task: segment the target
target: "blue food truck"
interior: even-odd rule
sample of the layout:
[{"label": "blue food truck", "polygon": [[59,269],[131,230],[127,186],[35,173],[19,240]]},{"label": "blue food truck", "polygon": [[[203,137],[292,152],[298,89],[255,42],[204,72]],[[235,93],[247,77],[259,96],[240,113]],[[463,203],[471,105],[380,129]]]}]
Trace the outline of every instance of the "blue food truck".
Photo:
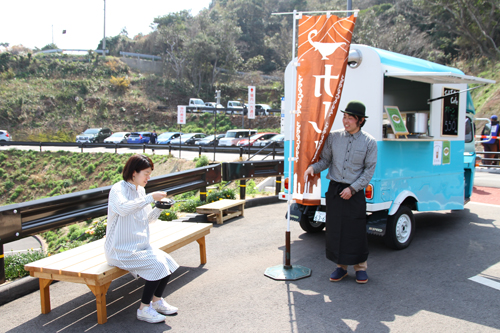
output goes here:
[{"label": "blue food truck", "polygon": [[[467,84],[489,84],[495,81],[466,75],[460,70],[424,60],[363,45],[351,44],[345,84],[338,110],[343,110],[350,100],[359,100],[365,104],[368,118],[363,130],[371,134],[377,140],[378,158],[375,173],[365,191],[367,214],[367,233],[382,236],[389,247],[400,249],[408,247],[415,233],[414,211],[424,212],[446,210],[462,210],[472,194],[476,156],[474,145],[474,108]],[[292,202],[290,215],[292,220],[297,220],[305,232],[318,232],[324,228],[325,214],[325,193],[328,188],[327,169],[321,173],[321,204],[316,206],[305,206]],[[296,70],[293,60],[285,70],[285,96],[282,113],[285,138],[285,161],[287,161],[294,143],[289,130],[295,107],[295,90]],[[283,200],[288,200],[291,185],[289,165],[285,162],[285,190],[278,196]],[[331,131],[342,128],[342,114],[338,111]]]}]

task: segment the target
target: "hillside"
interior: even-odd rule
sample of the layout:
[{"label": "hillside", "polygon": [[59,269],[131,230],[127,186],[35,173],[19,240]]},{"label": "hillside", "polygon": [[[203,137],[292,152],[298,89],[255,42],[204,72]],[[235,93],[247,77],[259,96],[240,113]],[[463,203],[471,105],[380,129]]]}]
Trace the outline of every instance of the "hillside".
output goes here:
[{"label": "hillside", "polygon": [[[92,153],[74,153],[62,151],[56,152],[45,152],[14,150],[0,151],[0,205],[23,202],[111,185],[122,179],[121,174],[125,163],[132,154]],[[152,177],[195,168],[195,162],[173,158],[167,155],[147,155],[153,160],[155,167]]]},{"label": "hillside", "polygon": [[[177,92],[175,80],[153,75],[144,75],[133,71],[116,57],[79,56],[18,56],[0,52],[0,61],[8,66],[7,70],[0,74],[0,128],[8,130],[17,141],[59,141],[74,142],[75,136],[89,127],[109,127],[114,131],[138,131],[155,129],[159,132],[177,128],[176,105],[185,105],[190,97]],[[260,90],[262,98],[259,102],[271,104],[275,101],[279,101],[282,94],[281,89],[262,86]],[[246,99],[247,87],[235,83],[231,88],[224,91],[224,99]],[[218,115],[216,120],[221,124],[220,131],[241,126],[241,117]],[[197,114],[188,117],[188,123],[195,128],[205,128],[209,120],[206,116]],[[279,124],[273,119],[267,124],[262,119],[251,126],[266,128],[278,128]],[[167,107],[159,111],[158,106]]]}]

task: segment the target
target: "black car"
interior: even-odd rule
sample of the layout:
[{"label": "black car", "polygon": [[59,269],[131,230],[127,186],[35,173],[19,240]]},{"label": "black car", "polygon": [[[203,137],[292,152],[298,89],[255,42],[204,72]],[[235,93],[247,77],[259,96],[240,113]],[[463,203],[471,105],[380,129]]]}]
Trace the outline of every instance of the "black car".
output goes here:
[{"label": "black car", "polygon": [[103,141],[114,133],[108,128],[90,128],[81,134],[76,136],[76,142],[79,143],[100,143],[105,142]]},{"label": "black car", "polygon": [[201,140],[200,140],[195,143],[196,145],[205,146],[213,146],[215,141],[215,145],[218,145],[219,139],[225,137],[225,134],[217,134],[217,136],[215,140],[214,139],[214,135],[210,135]]},{"label": "black car", "polygon": [[206,137],[206,134],[202,133],[188,133],[181,136],[181,140],[182,144],[189,145],[194,145],[196,142],[201,140]]}]

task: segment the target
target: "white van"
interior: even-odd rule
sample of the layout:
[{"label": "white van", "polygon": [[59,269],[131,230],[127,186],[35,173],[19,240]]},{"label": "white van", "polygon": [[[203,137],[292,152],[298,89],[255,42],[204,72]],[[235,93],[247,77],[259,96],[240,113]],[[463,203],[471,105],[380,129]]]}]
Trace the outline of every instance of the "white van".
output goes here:
[{"label": "white van", "polygon": [[218,146],[237,146],[237,145],[240,140],[248,138],[253,135],[257,133],[257,130],[245,129],[235,129],[233,130],[228,130],[226,133],[225,137],[220,139],[219,142]]},{"label": "white van", "polygon": [[240,115],[244,113],[244,105],[242,102],[236,101],[228,101],[227,106],[228,109],[238,109],[236,110],[226,110],[226,113],[233,114],[240,114]]},{"label": "white van", "polygon": [[194,98],[190,98],[189,101],[189,106],[188,104],[189,109],[187,109],[187,111],[198,112],[202,111],[201,107],[202,108],[206,107],[204,102],[202,99]]}]

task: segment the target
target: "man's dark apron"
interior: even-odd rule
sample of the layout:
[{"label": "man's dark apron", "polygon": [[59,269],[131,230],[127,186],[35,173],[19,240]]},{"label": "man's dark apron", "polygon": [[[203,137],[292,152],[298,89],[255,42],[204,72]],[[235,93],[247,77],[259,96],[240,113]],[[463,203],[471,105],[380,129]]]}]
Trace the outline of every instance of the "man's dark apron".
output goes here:
[{"label": "man's dark apron", "polygon": [[366,261],[369,253],[368,248],[366,230],[366,204],[364,191],[358,191],[348,200],[344,200],[339,195],[349,184],[338,183],[334,181],[330,181],[328,191],[325,195],[326,199],[326,257],[330,260],[341,265],[354,265]]}]

